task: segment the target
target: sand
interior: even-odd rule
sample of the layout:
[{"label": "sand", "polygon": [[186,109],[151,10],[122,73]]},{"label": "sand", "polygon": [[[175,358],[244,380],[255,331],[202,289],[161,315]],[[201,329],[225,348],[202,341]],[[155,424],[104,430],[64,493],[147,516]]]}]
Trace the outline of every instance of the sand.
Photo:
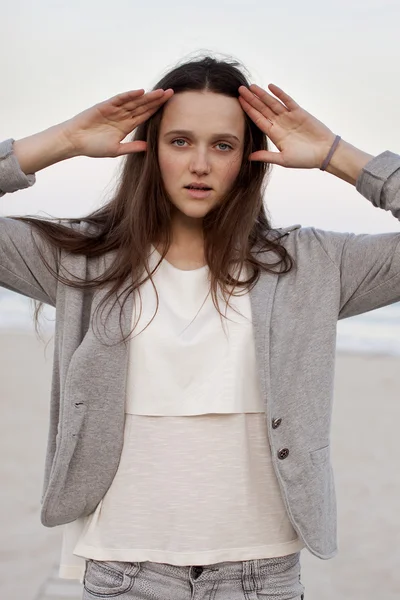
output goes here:
[{"label": "sand", "polygon": [[[306,551],[302,552],[303,582],[306,587],[306,600],[395,600],[400,599],[400,432],[400,358],[337,354],[336,381],[332,436],[334,466],[337,490],[339,521],[339,555],[332,560],[322,561],[312,556]],[[40,501],[47,436],[53,341],[46,347],[33,335],[15,332],[0,333],[0,396],[1,402],[0,445],[1,456],[0,473],[1,488],[0,497],[0,598],[10,600],[36,600],[41,586],[59,561],[61,528],[44,528],[40,522]]]}]

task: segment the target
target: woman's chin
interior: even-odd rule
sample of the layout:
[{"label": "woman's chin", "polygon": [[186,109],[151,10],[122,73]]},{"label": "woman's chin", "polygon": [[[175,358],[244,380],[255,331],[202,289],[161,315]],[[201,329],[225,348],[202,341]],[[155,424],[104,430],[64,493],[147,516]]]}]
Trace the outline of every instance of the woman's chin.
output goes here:
[{"label": "woman's chin", "polygon": [[178,205],[174,205],[175,209],[174,210],[175,213],[180,213],[188,217],[193,218],[200,218],[206,215],[214,206],[206,202],[198,201],[192,202],[185,202]]}]

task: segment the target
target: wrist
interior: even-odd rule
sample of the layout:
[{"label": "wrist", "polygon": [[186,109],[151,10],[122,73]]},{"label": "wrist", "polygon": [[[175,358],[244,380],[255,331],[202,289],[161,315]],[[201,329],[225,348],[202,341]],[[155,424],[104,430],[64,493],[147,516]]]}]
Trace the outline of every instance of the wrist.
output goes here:
[{"label": "wrist", "polygon": [[58,149],[63,158],[62,159],[67,159],[79,156],[81,155],[71,140],[69,134],[69,130],[68,128],[69,122],[68,120],[55,126],[54,127],[54,132],[57,137],[58,135]]},{"label": "wrist", "polygon": [[326,169],[326,171],[355,186],[355,184],[363,168],[368,162],[374,158],[373,156],[359,149],[342,139],[341,139]]},{"label": "wrist", "polygon": [[77,156],[79,155],[69,140],[66,130],[65,123],[61,123],[36,134],[14,141],[13,146],[13,151],[19,163],[21,170],[26,174],[32,174],[58,162]]}]

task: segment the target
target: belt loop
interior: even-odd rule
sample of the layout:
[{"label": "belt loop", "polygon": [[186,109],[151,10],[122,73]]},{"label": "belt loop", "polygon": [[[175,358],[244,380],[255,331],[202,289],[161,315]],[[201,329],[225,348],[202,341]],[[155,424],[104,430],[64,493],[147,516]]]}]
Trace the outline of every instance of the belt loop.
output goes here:
[{"label": "belt loop", "polygon": [[242,577],[243,581],[243,585],[246,591],[250,593],[256,591],[260,588],[260,559],[253,559],[251,560],[243,561]]},{"label": "belt loop", "polygon": [[125,574],[129,576],[137,576],[140,571],[141,567],[141,563],[139,562],[134,562],[132,563],[127,563],[126,569],[125,570]]}]

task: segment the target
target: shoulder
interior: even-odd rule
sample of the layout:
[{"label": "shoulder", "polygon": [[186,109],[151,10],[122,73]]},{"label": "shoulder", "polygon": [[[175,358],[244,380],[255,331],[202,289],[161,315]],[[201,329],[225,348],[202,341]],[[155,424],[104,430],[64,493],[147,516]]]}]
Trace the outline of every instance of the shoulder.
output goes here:
[{"label": "shoulder", "polygon": [[99,230],[99,226],[93,223],[91,223],[85,220],[67,218],[63,219],[57,219],[56,223],[60,225],[74,230],[81,233],[97,233]]},{"label": "shoulder", "polygon": [[285,238],[294,232],[298,232],[302,228],[301,224],[295,224],[290,226],[279,228],[273,228],[268,231],[266,235],[267,239],[274,241],[279,241]]},{"label": "shoulder", "polygon": [[320,237],[323,236],[330,238],[345,236],[346,234],[322,230],[311,226],[304,227],[300,224],[295,224],[287,227],[277,228],[269,230],[267,235],[268,239],[278,240],[284,242],[289,240],[298,244],[305,243],[308,241],[318,242]]}]

